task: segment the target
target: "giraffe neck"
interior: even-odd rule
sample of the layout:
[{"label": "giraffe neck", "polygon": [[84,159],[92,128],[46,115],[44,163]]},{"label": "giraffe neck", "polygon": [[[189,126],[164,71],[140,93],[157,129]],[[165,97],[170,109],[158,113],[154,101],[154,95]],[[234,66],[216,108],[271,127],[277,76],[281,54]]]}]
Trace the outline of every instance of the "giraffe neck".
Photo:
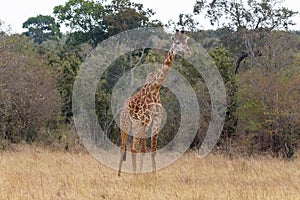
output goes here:
[{"label": "giraffe neck", "polygon": [[163,65],[168,65],[166,66],[171,67],[175,57],[175,52],[173,46],[168,52],[166,57],[165,58],[163,62]]},{"label": "giraffe neck", "polygon": [[160,86],[162,85],[164,81],[167,77],[168,75],[174,60],[175,56],[175,55],[171,49],[168,53],[163,62],[161,66],[157,71],[156,73],[156,77],[155,82]]}]

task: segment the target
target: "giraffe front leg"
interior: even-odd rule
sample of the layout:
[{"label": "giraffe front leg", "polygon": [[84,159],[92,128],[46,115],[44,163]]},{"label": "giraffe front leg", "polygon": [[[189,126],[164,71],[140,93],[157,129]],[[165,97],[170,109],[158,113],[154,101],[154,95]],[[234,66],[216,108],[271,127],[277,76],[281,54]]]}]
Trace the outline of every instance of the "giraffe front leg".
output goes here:
[{"label": "giraffe front leg", "polygon": [[133,139],[131,150],[132,157],[132,161],[133,173],[136,173],[136,160],[138,149],[139,144],[140,140],[140,137],[138,136],[134,136]]},{"label": "giraffe front leg", "polygon": [[155,158],[156,154],[157,146],[158,135],[160,128],[162,116],[160,113],[153,118],[153,124],[151,138],[151,155],[152,167],[152,171],[155,172],[156,172],[156,162]]},{"label": "giraffe front leg", "polygon": [[146,137],[143,137],[141,140],[141,152],[140,165],[140,169],[138,170],[142,171],[143,167],[143,162],[145,154],[147,150],[147,146]]},{"label": "giraffe front leg", "polygon": [[152,171],[155,172],[156,172],[156,160],[155,160],[157,145],[158,133],[154,135],[151,138],[151,155],[152,167]]},{"label": "giraffe front leg", "polygon": [[[140,141],[142,138],[142,145],[141,152],[144,152],[141,154],[144,154],[146,151],[146,130],[148,130],[148,125],[144,126],[138,123],[134,123],[132,127],[133,131],[133,139],[131,151],[132,155],[132,160],[133,172],[136,173],[136,159],[138,151]],[[140,163],[140,167],[144,164]],[[143,157],[143,155],[141,156]],[[141,160],[143,160],[142,158]]]}]

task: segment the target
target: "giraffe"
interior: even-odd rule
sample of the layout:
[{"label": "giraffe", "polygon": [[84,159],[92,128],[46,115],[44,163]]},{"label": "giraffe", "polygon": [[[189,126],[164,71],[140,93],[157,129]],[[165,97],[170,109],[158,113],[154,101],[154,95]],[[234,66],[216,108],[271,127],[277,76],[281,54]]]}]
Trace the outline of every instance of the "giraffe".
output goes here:
[{"label": "giraffe", "polygon": [[153,72],[150,72],[147,77],[145,82],[139,91],[129,98],[126,101],[120,113],[121,144],[118,176],[120,176],[123,161],[125,160],[126,152],[126,145],[130,130],[133,134],[133,139],[131,149],[133,173],[136,173],[136,158],[140,141],[141,143],[141,148],[140,150],[142,157],[140,161],[140,170],[143,166],[143,157],[146,152],[146,145],[147,131],[152,123],[151,136],[151,153],[152,171],[156,172],[156,165],[155,158],[157,145],[158,135],[160,128],[162,118],[163,108],[160,98],[160,89],[170,70],[176,54],[180,52],[183,53],[191,54],[190,50],[187,44],[188,37],[185,35],[185,31],[176,30],[175,36],[172,37],[172,45],[160,67]]}]

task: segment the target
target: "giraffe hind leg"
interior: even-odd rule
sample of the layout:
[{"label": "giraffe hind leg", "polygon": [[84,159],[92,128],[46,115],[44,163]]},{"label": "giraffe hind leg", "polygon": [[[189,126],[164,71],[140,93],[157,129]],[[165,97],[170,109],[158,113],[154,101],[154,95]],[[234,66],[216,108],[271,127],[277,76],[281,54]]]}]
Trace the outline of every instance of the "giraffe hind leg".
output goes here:
[{"label": "giraffe hind leg", "polygon": [[130,128],[131,130],[131,123],[127,112],[123,111],[124,112],[121,112],[120,124],[121,134],[121,142],[120,153],[119,168],[118,175],[119,177],[121,173],[122,163],[122,162],[126,160],[126,144],[128,139]]},{"label": "giraffe hind leg", "polygon": [[[148,130],[148,126],[143,126],[137,123],[138,124],[134,124],[132,128],[133,132],[133,140],[131,148],[132,160],[133,173],[136,173],[136,163],[138,150],[141,139],[142,141],[142,146],[141,151],[144,152],[146,152],[146,130]],[[140,163],[140,168],[142,164],[143,166],[143,163]],[[141,158],[144,156],[142,155],[140,156],[142,156]],[[145,153],[141,153],[143,154]]]},{"label": "giraffe hind leg", "polygon": [[121,133],[122,141],[121,147],[120,149],[120,153],[119,168],[118,175],[119,177],[121,173],[122,163],[124,161],[124,157],[126,161],[126,145],[128,137],[128,133],[122,131]]}]

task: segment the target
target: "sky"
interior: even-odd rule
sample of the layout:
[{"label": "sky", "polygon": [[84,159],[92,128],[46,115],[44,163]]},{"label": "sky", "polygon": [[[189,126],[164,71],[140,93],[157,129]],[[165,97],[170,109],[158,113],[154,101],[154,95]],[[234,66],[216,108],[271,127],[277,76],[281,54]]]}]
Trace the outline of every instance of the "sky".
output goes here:
[{"label": "sky", "polygon": [[[53,8],[58,5],[64,5],[67,0],[9,0],[4,3],[2,2],[0,8],[0,20],[4,22],[6,26],[10,25],[11,29],[10,33],[21,33],[25,31],[22,27],[23,22],[24,22],[30,17],[34,17],[40,14],[45,15],[53,15]],[[193,5],[195,4],[196,0],[182,0],[178,1],[170,0],[131,0],[134,2],[143,4],[145,8],[149,8],[153,9],[156,13],[153,19],[158,19],[164,23],[171,19],[176,22],[180,13],[192,13],[193,9]],[[284,5],[291,9],[295,11],[300,11],[299,0],[285,0]],[[296,24],[298,25],[291,27],[293,29],[300,30],[300,15],[293,19]],[[208,19],[207,19],[200,22],[200,25],[206,29],[208,25]]]}]

